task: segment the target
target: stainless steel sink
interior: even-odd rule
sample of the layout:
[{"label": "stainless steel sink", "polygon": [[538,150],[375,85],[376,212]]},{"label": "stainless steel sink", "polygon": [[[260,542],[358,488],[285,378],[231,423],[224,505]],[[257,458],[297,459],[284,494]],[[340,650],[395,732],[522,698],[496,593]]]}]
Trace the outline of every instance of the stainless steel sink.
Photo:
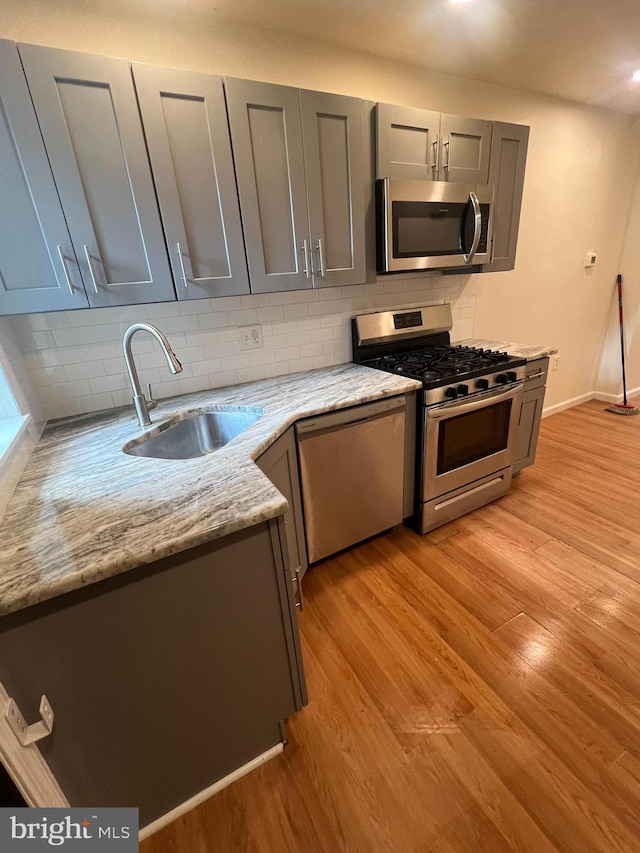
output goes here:
[{"label": "stainless steel sink", "polygon": [[244,431],[263,416],[264,410],[252,407],[216,407],[203,412],[196,413],[177,421],[171,421],[161,425],[152,433],[141,436],[127,443],[121,450],[129,455],[165,459],[187,459],[199,457],[215,452]]}]

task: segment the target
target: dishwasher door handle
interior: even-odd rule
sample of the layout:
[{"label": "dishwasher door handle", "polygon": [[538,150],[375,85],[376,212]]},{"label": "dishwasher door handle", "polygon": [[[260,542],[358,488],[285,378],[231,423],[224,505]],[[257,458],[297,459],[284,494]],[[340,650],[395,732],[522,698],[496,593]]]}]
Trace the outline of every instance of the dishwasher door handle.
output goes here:
[{"label": "dishwasher door handle", "polygon": [[331,412],[299,421],[296,425],[296,433],[302,439],[321,431],[332,428],[349,426],[362,423],[380,416],[406,410],[406,401],[405,396],[398,397],[388,398],[368,404],[361,405],[356,408]]}]

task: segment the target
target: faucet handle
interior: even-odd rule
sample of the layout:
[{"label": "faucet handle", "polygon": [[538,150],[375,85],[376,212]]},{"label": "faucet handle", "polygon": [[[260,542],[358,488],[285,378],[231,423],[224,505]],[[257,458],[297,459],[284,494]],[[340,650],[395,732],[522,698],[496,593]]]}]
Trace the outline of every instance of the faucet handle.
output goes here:
[{"label": "faucet handle", "polygon": [[146,386],[147,390],[146,400],[148,409],[154,409],[157,405],[157,401],[153,400],[151,388],[151,384],[147,382]]}]

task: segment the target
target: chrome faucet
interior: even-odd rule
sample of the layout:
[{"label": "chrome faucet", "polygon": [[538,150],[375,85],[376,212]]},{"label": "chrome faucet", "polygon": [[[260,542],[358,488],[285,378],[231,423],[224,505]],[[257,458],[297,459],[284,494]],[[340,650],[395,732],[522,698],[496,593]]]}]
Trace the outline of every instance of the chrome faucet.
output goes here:
[{"label": "chrome faucet", "polygon": [[166,337],[161,331],[151,324],[141,322],[132,324],[125,332],[123,338],[123,346],[124,356],[133,392],[133,400],[140,426],[150,425],[149,409],[153,409],[157,404],[151,397],[150,384],[148,388],[149,399],[141,392],[139,377],[134,363],[131,345],[133,335],[139,331],[146,331],[153,335],[160,344],[166,357],[169,368],[172,374],[177,374],[183,370],[182,366],[173,351]]}]

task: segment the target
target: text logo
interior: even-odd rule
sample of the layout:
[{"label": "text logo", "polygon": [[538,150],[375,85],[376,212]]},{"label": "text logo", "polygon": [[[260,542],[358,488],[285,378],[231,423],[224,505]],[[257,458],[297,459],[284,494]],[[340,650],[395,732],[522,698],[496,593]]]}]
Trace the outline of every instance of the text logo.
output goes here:
[{"label": "text logo", "polygon": [[138,853],[138,808],[97,808],[92,809],[70,808],[0,808],[0,851],[9,851],[17,853],[40,853],[44,851],[59,850],[80,853],[91,853],[95,851],[118,853]]}]

